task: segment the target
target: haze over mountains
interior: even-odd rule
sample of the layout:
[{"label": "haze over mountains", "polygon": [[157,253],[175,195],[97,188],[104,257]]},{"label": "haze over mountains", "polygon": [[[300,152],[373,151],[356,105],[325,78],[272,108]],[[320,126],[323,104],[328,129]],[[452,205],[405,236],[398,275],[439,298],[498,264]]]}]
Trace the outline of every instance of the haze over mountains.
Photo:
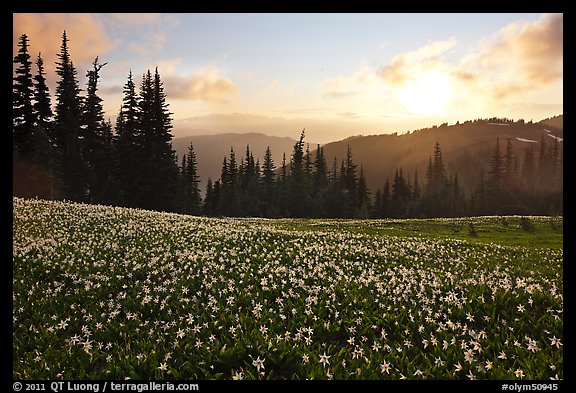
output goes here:
[{"label": "haze over mountains", "polygon": [[[346,157],[347,146],[351,147],[353,156],[359,171],[362,164],[368,187],[374,192],[378,188],[382,188],[387,178],[392,180],[397,168],[401,168],[405,177],[412,179],[416,172],[420,182],[424,181],[428,162],[433,153],[434,143],[439,142],[448,174],[457,171],[460,184],[465,193],[470,193],[475,186],[481,169],[487,174],[490,166],[490,160],[498,137],[502,153],[509,138],[512,142],[513,152],[520,166],[526,148],[530,145],[537,151],[542,141],[549,146],[563,141],[563,114],[535,123],[502,119],[477,120],[449,125],[445,124],[401,134],[392,134],[357,136],[325,144],[323,148],[328,167],[332,168],[335,156],[338,169],[341,161]],[[277,169],[281,166],[284,152],[288,164],[295,143],[301,131],[294,129],[294,138],[270,136],[259,133],[238,134],[234,133],[182,137],[173,139],[172,144],[179,157],[186,152],[189,145],[193,143],[197,157],[201,188],[205,187],[208,178],[219,179],[224,157],[229,155],[231,146],[234,150],[239,163],[244,156],[248,144],[255,160],[262,160],[266,149],[269,145]],[[312,156],[318,144],[305,140],[309,145]]]}]

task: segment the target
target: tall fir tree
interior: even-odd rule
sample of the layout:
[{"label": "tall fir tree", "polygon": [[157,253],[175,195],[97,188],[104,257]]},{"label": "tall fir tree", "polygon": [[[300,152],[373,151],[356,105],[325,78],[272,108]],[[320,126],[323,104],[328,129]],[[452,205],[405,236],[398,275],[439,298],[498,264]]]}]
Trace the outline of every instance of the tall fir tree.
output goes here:
[{"label": "tall fir tree", "polygon": [[421,195],[421,187],[418,178],[418,173],[417,168],[414,173],[414,179],[412,187],[412,191],[411,198],[417,210],[420,208],[419,206]]},{"label": "tall fir tree", "polygon": [[60,174],[58,171],[60,159],[52,142],[54,126],[54,117],[51,105],[51,99],[45,76],[44,64],[40,52],[36,60],[37,73],[34,77],[34,102],[33,106],[35,118],[35,124],[33,134],[33,142],[31,148],[34,161],[42,167],[40,177],[34,180],[39,184],[39,196],[49,199],[62,198],[61,189]]},{"label": "tall fir tree", "polygon": [[327,164],[325,159],[323,147],[322,148],[319,143],[317,146],[315,159],[314,162],[314,171],[313,175],[314,179],[314,185],[316,192],[320,189],[326,187],[328,180]]},{"label": "tall fir tree", "polygon": [[364,173],[363,167],[361,164],[360,171],[357,188],[358,200],[358,210],[357,214],[356,214],[358,218],[369,218],[369,213],[372,209],[370,197],[370,192],[367,185],[366,180]]},{"label": "tall fir tree", "polygon": [[98,83],[100,76],[100,70],[108,63],[100,64],[97,56],[92,64],[92,68],[88,70],[86,75],[88,79],[87,95],[84,101],[84,106],[82,115],[81,136],[83,137],[82,156],[87,165],[87,169],[88,191],[87,200],[92,203],[105,203],[108,198],[104,191],[105,185],[110,180],[111,172],[110,153],[111,145],[105,137],[108,125],[105,121],[102,99],[98,94]]},{"label": "tall fir tree", "polygon": [[144,74],[139,95],[138,106],[137,147],[138,151],[136,155],[139,166],[137,190],[133,191],[138,207],[162,211],[175,211],[177,207],[177,198],[179,182],[179,171],[176,159],[176,155],[171,143],[172,136],[171,131],[172,126],[171,117],[159,73],[157,67],[153,78],[150,69]]},{"label": "tall fir tree", "polygon": [[81,138],[81,116],[82,100],[80,96],[80,90],[76,77],[77,73],[70,56],[68,48],[68,38],[65,30],[62,36],[62,42],[60,52],[57,56],[59,60],[56,64],[56,73],[59,77],[56,88],[56,120],[54,136],[54,143],[61,152],[62,160],[62,175],[65,188],[65,198],[76,201],[86,201],[88,185],[86,181],[87,168],[81,154],[82,147]]},{"label": "tall fir tree", "polygon": [[200,215],[202,211],[202,200],[200,190],[200,182],[198,172],[198,165],[195,151],[191,142],[186,155],[184,175],[186,186],[185,190],[189,190],[186,196],[186,213],[194,215]]},{"label": "tall fir tree", "polygon": [[32,64],[28,50],[29,42],[27,34],[20,35],[18,44],[19,48],[18,52],[13,61],[16,66],[13,82],[13,146],[17,152],[27,158],[31,155],[28,150],[32,137],[35,120],[33,108],[33,101],[34,95],[32,73]]},{"label": "tall fir tree", "polygon": [[496,143],[490,162],[490,168],[488,173],[489,177],[487,183],[488,201],[487,201],[489,209],[497,214],[503,214],[504,212],[503,207],[506,203],[504,191],[505,165],[504,157],[502,154],[499,141],[499,138],[496,138]]},{"label": "tall fir tree", "polygon": [[52,119],[49,93],[45,83],[42,59],[40,54],[37,59],[38,74],[32,78],[32,62],[28,51],[29,43],[28,36],[24,34],[20,36],[18,44],[19,50],[13,61],[15,66],[13,82],[13,194],[25,197],[38,197],[52,199],[59,196],[56,166],[57,166],[56,156],[48,135]]},{"label": "tall fir tree", "polygon": [[262,167],[262,176],[261,180],[262,184],[264,216],[269,216],[273,215],[274,209],[274,197],[276,182],[276,168],[273,160],[271,150],[269,145],[265,150],[264,161]]},{"label": "tall fir tree", "polygon": [[516,158],[514,154],[512,142],[511,138],[508,138],[504,155],[504,168],[503,183],[509,192],[517,186],[516,162]]},{"label": "tall fir tree", "polygon": [[303,129],[299,139],[294,145],[290,161],[290,170],[288,182],[287,206],[290,216],[297,217],[304,217],[306,214],[307,195],[306,184],[306,177],[304,155],[304,147],[305,129]]},{"label": "tall fir tree", "polygon": [[391,201],[391,213],[393,217],[403,218],[407,216],[408,212],[408,205],[411,194],[409,184],[405,177],[403,176],[403,172],[402,168],[397,168],[395,174],[394,180],[392,184]]},{"label": "tall fir tree", "polygon": [[203,214],[210,216],[215,215],[217,202],[216,197],[214,186],[211,178],[208,178],[207,181],[205,196],[202,207],[203,209]]},{"label": "tall fir tree", "polygon": [[426,182],[423,199],[422,200],[422,207],[424,215],[431,217],[445,216],[448,212],[448,208],[446,205],[447,200],[444,197],[446,192],[448,192],[448,180],[442,153],[439,142],[437,141],[434,146],[433,156],[429,160],[426,175]]},{"label": "tall fir tree", "polygon": [[279,216],[288,216],[288,204],[287,200],[288,186],[288,168],[287,164],[286,153],[283,153],[282,161],[276,183],[275,190],[274,204],[276,207]]},{"label": "tall fir tree", "polygon": [[36,58],[37,73],[34,77],[34,102],[33,107],[35,112],[36,124],[45,130],[48,137],[51,137],[51,130],[54,120],[49,90],[45,76],[46,74],[44,66],[44,62],[40,52]]},{"label": "tall fir tree", "polygon": [[487,189],[488,189],[483,168],[481,168],[479,172],[478,178],[478,182],[474,191],[471,196],[470,201],[470,213],[474,215],[486,215],[489,211],[489,198]]},{"label": "tall fir tree", "polygon": [[238,215],[239,208],[238,203],[238,192],[239,188],[238,175],[238,166],[235,152],[232,146],[231,146],[228,158],[224,158],[221,174],[221,196],[218,210],[221,215],[232,216]]},{"label": "tall fir tree", "polygon": [[356,174],[357,170],[357,165],[354,161],[351,146],[347,145],[346,159],[342,162],[340,174],[341,178],[341,183],[343,198],[343,204],[341,213],[343,217],[349,218],[354,216],[359,207],[358,191],[357,186],[358,179]]},{"label": "tall fir tree", "polygon": [[115,149],[118,156],[118,173],[122,191],[121,199],[123,205],[130,206],[137,206],[138,203],[139,169],[139,156],[143,147],[140,140],[139,127],[138,98],[132,72],[130,69],[127,81],[123,88],[123,100],[116,123],[116,133],[114,141]]}]

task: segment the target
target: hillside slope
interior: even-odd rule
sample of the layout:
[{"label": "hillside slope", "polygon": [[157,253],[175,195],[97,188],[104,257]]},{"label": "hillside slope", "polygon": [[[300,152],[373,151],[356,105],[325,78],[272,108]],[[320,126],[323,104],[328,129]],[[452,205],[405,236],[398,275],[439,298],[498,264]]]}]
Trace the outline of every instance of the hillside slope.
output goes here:
[{"label": "hillside slope", "polygon": [[562,145],[563,129],[542,123],[529,123],[521,122],[477,120],[449,126],[445,124],[441,126],[423,129],[399,135],[395,134],[352,137],[341,141],[330,143],[324,146],[324,153],[330,167],[335,156],[339,164],[346,155],[347,145],[351,147],[355,163],[363,166],[368,186],[373,190],[383,187],[387,177],[392,182],[397,167],[402,169],[404,176],[413,179],[416,171],[420,182],[425,180],[426,169],[436,142],[440,144],[444,162],[449,175],[457,171],[461,187],[468,192],[475,186],[481,169],[488,173],[491,159],[498,137],[501,151],[504,152],[508,139],[512,140],[513,152],[517,159],[517,164],[521,165],[525,151],[531,144],[537,153],[543,140],[549,148],[557,141]]}]

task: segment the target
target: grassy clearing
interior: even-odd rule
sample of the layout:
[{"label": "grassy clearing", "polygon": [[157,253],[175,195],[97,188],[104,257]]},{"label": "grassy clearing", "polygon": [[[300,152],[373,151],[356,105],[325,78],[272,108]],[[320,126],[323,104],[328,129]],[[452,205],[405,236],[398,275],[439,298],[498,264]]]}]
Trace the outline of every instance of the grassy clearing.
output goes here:
[{"label": "grassy clearing", "polygon": [[342,220],[302,219],[278,220],[279,225],[295,230],[312,231],[337,230],[383,236],[397,236],[402,237],[411,236],[434,239],[454,239],[463,240],[473,243],[492,243],[502,245],[517,246],[533,248],[550,248],[561,249],[563,245],[563,217],[531,216],[489,216],[484,217],[449,218],[429,219],[395,219],[373,220]]}]

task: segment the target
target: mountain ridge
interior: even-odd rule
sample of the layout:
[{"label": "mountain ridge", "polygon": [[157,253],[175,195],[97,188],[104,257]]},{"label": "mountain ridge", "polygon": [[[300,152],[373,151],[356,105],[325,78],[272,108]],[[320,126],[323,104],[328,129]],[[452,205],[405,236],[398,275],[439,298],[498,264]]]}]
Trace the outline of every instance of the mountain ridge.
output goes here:
[{"label": "mountain ridge", "polygon": [[490,167],[490,160],[498,138],[500,151],[504,152],[508,139],[511,139],[513,152],[520,167],[527,145],[539,146],[541,140],[548,144],[552,144],[559,138],[558,143],[563,141],[563,130],[547,123],[516,121],[492,118],[481,120],[458,122],[450,126],[445,123],[440,126],[434,126],[400,134],[388,134],[350,137],[344,140],[329,143],[323,146],[326,160],[336,158],[338,163],[345,158],[348,144],[359,169],[362,164],[368,187],[374,192],[378,188],[382,188],[387,178],[392,183],[396,169],[401,168],[405,177],[413,179],[417,170],[419,182],[425,181],[426,169],[436,141],[440,144],[446,169],[449,175],[457,172],[462,188],[469,194],[476,185],[481,168],[487,175]]},{"label": "mountain ridge", "polygon": [[[411,180],[417,175],[420,182],[424,182],[428,161],[432,154],[435,143],[439,142],[448,175],[458,173],[460,184],[464,191],[469,194],[477,184],[477,180],[481,169],[486,175],[489,170],[490,159],[498,138],[503,153],[509,138],[512,143],[513,152],[520,167],[526,149],[530,144],[537,148],[543,139],[550,146],[556,141],[563,143],[563,114],[536,122],[495,118],[470,120],[452,125],[444,124],[401,133],[366,135],[357,135],[322,145],[329,170],[333,166],[335,157],[338,169],[345,156],[349,144],[359,173],[361,165],[368,185],[372,193],[382,188],[387,178],[391,182],[397,169],[402,169],[404,176]],[[289,163],[293,148],[297,140],[289,137],[272,136],[257,132],[238,133],[234,131],[220,134],[195,135],[173,139],[173,146],[180,160],[192,141],[197,156],[199,177],[203,188],[208,178],[219,180],[223,159],[230,154],[230,147],[234,148],[238,164],[244,158],[247,144],[255,158],[262,163],[266,147],[270,146],[276,169],[281,166],[283,153]],[[309,142],[311,155],[316,149],[317,143]]]}]

